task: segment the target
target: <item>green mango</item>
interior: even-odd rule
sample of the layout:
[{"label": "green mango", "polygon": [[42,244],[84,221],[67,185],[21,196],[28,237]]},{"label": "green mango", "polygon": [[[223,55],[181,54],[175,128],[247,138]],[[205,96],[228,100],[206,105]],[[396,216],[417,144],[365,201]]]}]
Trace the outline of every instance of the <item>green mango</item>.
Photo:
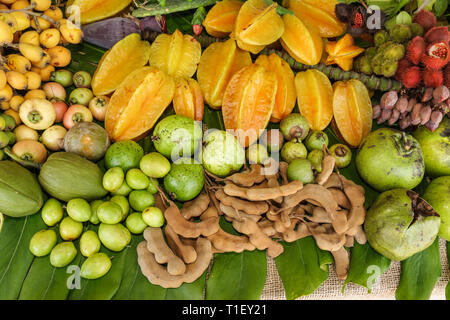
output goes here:
[{"label": "green mango", "polygon": [[413,191],[404,189],[396,189],[383,192],[368,210],[364,226],[369,244],[378,252],[388,258],[397,261],[402,261],[417,253],[422,251],[429,247],[435,240],[439,230],[441,219],[433,208]]},{"label": "green mango", "polygon": [[8,216],[15,217],[21,217],[33,214],[39,211],[44,202],[43,197],[43,193],[35,176],[29,171],[15,162],[9,161],[0,161],[0,212]]},{"label": "green mango", "polygon": [[67,152],[58,152],[51,155],[42,167],[38,178],[40,183],[44,190],[52,196],[60,200],[68,202],[69,200],[77,198],[82,198],[88,201],[100,199],[106,196],[108,192],[104,189],[102,184],[103,174],[99,167],[94,163],[76,154]]}]

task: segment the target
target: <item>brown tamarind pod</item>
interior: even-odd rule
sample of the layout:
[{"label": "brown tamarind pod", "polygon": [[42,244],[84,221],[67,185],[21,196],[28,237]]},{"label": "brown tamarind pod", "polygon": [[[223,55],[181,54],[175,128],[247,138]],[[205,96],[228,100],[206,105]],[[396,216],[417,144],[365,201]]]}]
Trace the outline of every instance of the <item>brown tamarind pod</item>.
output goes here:
[{"label": "brown tamarind pod", "polygon": [[400,97],[395,106],[395,109],[399,111],[399,113],[403,113],[407,110],[408,106],[408,100],[407,98],[403,96],[404,97]]},{"label": "brown tamarind pod", "polygon": [[388,91],[390,92],[386,92],[382,97],[380,101],[380,105],[382,109],[393,109],[398,100],[398,96],[397,91]]},{"label": "brown tamarind pod", "polygon": [[440,103],[448,99],[450,95],[450,91],[447,86],[441,85],[433,90],[432,97],[433,95],[433,102],[436,103]]},{"label": "brown tamarind pod", "polygon": [[381,124],[388,120],[391,116],[392,114],[392,110],[390,109],[384,109],[383,111],[382,109],[381,115],[378,119],[377,124]]},{"label": "brown tamarind pod", "polygon": [[373,108],[373,119],[378,119],[380,117],[381,113],[381,109],[380,105],[375,105]]},{"label": "brown tamarind pod", "polygon": [[414,98],[410,99],[408,102],[408,106],[406,110],[406,112],[410,112],[412,111],[414,106],[417,104],[417,100]]},{"label": "brown tamarind pod", "polygon": [[433,97],[433,92],[434,92],[433,88],[426,88],[421,100],[421,102],[426,102],[430,101]]},{"label": "brown tamarind pod", "polygon": [[425,125],[430,119],[432,111],[430,106],[426,106],[422,108],[420,112],[420,117],[421,121],[420,123],[421,125]]},{"label": "brown tamarind pod", "polygon": [[420,124],[421,120],[420,113],[422,108],[422,104],[420,103],[416,103],[413,108],[411,114],[411,123],[412,125],[416,125]]},{"label": "brown tamarind pod", "polygon": [[399,118],[400,114],[400,113],[397,109],[393,109],[392,111],[392,115],[391,116],[388,120],[388,125],[391,126],[397,122]]}]

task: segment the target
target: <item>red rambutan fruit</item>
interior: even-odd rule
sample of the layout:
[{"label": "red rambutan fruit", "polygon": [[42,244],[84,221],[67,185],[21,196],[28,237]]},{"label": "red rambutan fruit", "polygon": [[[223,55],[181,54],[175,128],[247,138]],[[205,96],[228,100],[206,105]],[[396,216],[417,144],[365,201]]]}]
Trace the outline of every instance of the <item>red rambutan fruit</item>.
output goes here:
[{"label": "red rambutan fruit", "polygon": [[444,84],[448,87],[450,88],[450,64],[447,64],[447,66],[444,70],[443,74],[444,78]]},{"label": "red rambutan fruit", "polygon": [[450,40],[450,33],[447,26],[437,26],[439,27],[434,27],[429,30],[428,31],[424,36],[424,38],[428,43],[439,41],[443,41],[449,44]]},{"label": "red rambutan fruit", "polygon": [[438,70],[433,70],[425,68],[423,71],[422,76],[424,83],[425,87],[430,88],[435,88],[443,84],[443,76],[442,71]]},{"label": "red rambutan fruit", "polygon": [[398,61],[397,68],[397,70],[394,76],[395,79],[399,81],[402,81],[403,74],[405,73],[406,69],[413,65],[411,63],[407,58],[402,58],[402,59]]},{"label": "red rambutan fruit", "polygon": [[431,12],[423,9],[416,13],[413,17],[412,21],[413,23],[417,23],[423,27],[425,32],[432,28],[432,27],[436,26],[437,22],[436,16]]},{"label": "red rambutan fruit", "polygon": [[407,54],[406,52],[407,57],[413,64],[418,65],[421,60],[422,56],[425,52],[426,47],[426,43],[424,39],[419,36],[415,36],[410,42],[407,48]]},{"label": "red rambutan fruit", "polygon": [[404,73],[402,78],[402,82],[406,88],[414,88],[418,86],[421,80],[421,75],[420,68],[417,66],[414,66],[407,68]]},{"label": "red rambutan fruit", "polygon": [[434,70],[440,70],[449,62],[450,58],[449,50],[450,50],[448,43],[442,41],[438,42],[431,43],[426,49],[424,53],[421,58],[421,62],[425,65],[426,68]]}]

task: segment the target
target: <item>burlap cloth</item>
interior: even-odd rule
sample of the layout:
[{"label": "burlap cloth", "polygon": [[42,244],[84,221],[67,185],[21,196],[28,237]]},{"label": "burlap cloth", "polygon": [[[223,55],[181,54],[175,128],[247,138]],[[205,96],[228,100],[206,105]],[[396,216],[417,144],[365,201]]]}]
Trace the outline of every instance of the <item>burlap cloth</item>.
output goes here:
[{"label": "burlap cloth", "polygon": [[[400,279],[400,263],[392,262],[390,268],[378,279],[369,295],[366,288],[353,284],[347,284],[344,295],[341,293],[343,282],[337,278],[334,268],[330,265],[330,272],[329,279],[325,282],[312,294],[308,296],[302,297],[299,299],[313,299],[317,300],[322,299],[333,300],[356,299],[395,299],[395,291]],[[285,299],[283,284],[278,274],[274,260],[268,257],[267,280],[261,298],[263,300],[280,300]],[[449,280],[449,268],[445,246],[445,241],[441,239],[440,246],[442,269],[442,275],[435,288],[430,299],[445,299],[445,288]]]}]

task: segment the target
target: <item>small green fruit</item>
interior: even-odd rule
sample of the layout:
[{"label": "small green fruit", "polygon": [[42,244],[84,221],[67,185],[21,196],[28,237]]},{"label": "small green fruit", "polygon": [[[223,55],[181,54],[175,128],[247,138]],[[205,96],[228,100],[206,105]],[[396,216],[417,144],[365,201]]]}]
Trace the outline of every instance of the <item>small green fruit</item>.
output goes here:
[{"label": "small green fruit", "polygon": [[131,235],[128,229],[123,226],[124,225],[118,224],[108,224],[102,223],[99,228],[98,235],[102,244],[107,248],[112,251],[117,251],[115,252],[121,251],[130,243],[131,239]]},{"label": "small green fruit", "polygon": [[91,208],[89,204],[86,200],[82,199],[71,199],[67,204],[67,211],[69,216],[76,221],[80,222],[84,222],[89,221],[90,218],[92,214]]},{"label": "small green fruit", "polygon": [[163,178],[170,170],[171,166],[169,161],[161,154],[156,152],[153,152],[146,155],[141,159],[140,164],[140,168],[148,177],[153,178]]},{"label": "small green fruit", "polygon": [[155,207],[150,207],[146,209],[145,209],[143,213],[142,212],[142,217],[144,221],[148,226],[158,228],[156,227],[160,227],[164,225],[164,216],[162,212],[159,208]]},{"label": "small green fruit", "polygon": [[59,221],[60,222],[63,217],[64,212],[61,203],[57,200],[53,198],[49,198],[51,199],[47,200],[43,207],[41,211],[41,215],[43,220],[46,225],[51,227],[56,225]]},{"label": "small green fruit", "polygon": [[141,212],[146,208],[154,205],[155,203],[155,199],[153,195],[149,192],[145,190],[135,190],[130,193],[129,198],[130,206],[135,210]]},{"label": "small green fruit", "polygon": [[136,234],[142,234],[148,225],[147,224],[143,219],[142,214],[139,212],[134,212],[127,217],[126,222],[126,226],[131,233]]},{"label": "small green fruit", "polygon": [[307,119],[298,113],[292,113],[289,115],[280,122],[280,129],[285,139],[289,141],[293,139],[298,139],[299,142],[305,139],[309,133],[310,127]]},{"label": "small green fruit", "polygon": [[64,242],[57,244],[53,249],[50,254],[50,261],[51,265],[58,268],[67,266],[68,265],[73,261],[77,254],[77,250],[74,245],[73,242]]},{"label": "small green fruit", "polygon": [[135,190],[142,190],[147,188],[149,184],[149,178],[139,169],[135,169],[135,168],[129,170],[126,175],[126,181],[127,183],[130,187],[131,188]]},{"label": "small green fruit", "polygon": [[121,207],[122,213],[122,217],[121,221],[124,221],[128,215],[130,206],[128,200],[125,196],[114,196],[109,200],[119,205]]},{"label": "small green fruit", "polygon": [[312,169],[312,165],[310,161],[306,159],[294,159],[289,165],[287,171],[287,176],[290,181],[299,180],[303,182],[303,184],[313,183],[315,179],[314,174]]},{"label": "small green fruit", "polygon": [[108,273],[112,265],[110,258],[104,253],[96,253],[91,256],[82,264],[81,271],[81,277],[87,279],[97,279],[102,277]]},{"label": "small green fruit", "polygon": [[90,203],[91,209],[92,214],[90,219],[89,222],[95,225],[99,224],[100,222],[98,218],[98,213],[97,215],[98,207],[104,202],[101,200],[95,200]]},{"label": "small green fruit", "polygon": [[119,204],[109,201],[107,201],[103,203],[98,207],[97,212],[98,218],[100,222],[108,224],[115,224],[119,223],[122,219],[123,213],[122,209]]},{"label": "small green fruit", "polygon": [[83,256],[88,257],[89,257],[98,252],[99,252],[101,245],[100,241],[98,237],[97,233],[91,230],[88,230],[82,234],[80,241],[80,251]]},{"label": "small green fruit", "polygon": [[57,236],[54,230],[41,230],[33,235],[30,241],[29,248],[30,251],[34,256],[41,257],[48,255],[56,244],[57,242]]},{"label": "small green fruit", "polygon": [[283,160],[289,163],[296,159],[305,159],[307,156],[307,150],[305,146],[301,142],[296,139],[293,140],[288,142],[284,144],[282,149],[281,152],[281,156]]},{"label": "small green fruit", "polygon": [[250,164],[260,164],[265,163],[263,162],[269,158],[269,156],[267,150],[264,145],[260,144],[254,144],[249,147],[246,152],[247,158]]},{"label": "small green fruit", "polygon": [[110,169],[104,174],[103,179],[103,186],[107,191],[111,192],[115,192],[119,190],[122,185],[124,181],[125,176],[122,168],[118,167],[115,167]]},{"label": "small green fruit", "polygon": [[327,134],[322,131],[312,131],[308,136],[305,142],[305,144],[306,148],[310,151],[315,150],[323,150],[323,146],[328,147],[329,141]]},{"label": "small green fruit", "polygon": [[83,224],[80,222],[74,220],[70,217],[65,217],[61,222],[59,228],[60,235],[63,240],[70,241],[77,239],[81,234],[83,230]]}]

